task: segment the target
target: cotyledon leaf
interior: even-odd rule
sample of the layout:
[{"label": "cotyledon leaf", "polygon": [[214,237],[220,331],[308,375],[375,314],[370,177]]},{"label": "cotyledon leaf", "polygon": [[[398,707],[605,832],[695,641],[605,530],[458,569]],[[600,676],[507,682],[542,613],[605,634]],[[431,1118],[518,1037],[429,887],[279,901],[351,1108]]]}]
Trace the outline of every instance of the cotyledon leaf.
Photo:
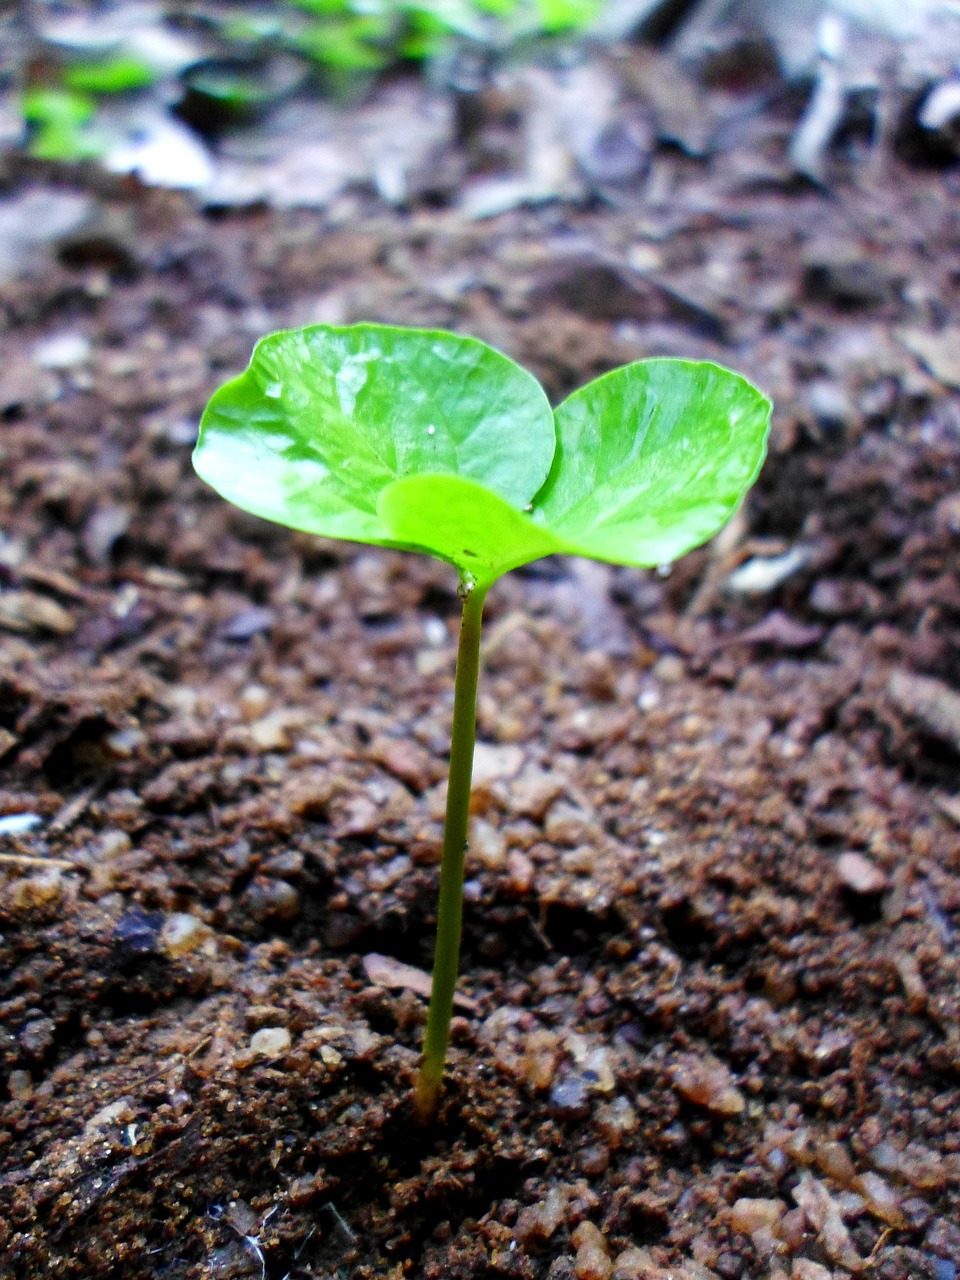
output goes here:
[{"label": "cotyledon leaf", "polygon": [[711,363],[655,358],[628,365],[595,380],[572,395],[555,410],[558,445],[550,475],[533,502],[522,513],[475,484],[450,477],[424,476],[398,481],[382,494],[380,514],[399,544],[424,548],[432,537],[451,549],[447,555],[464,574],[487,582],[522,563],[562,551],[625,564],[652,566],[672,561],[715,534],[731,516],[755,478],[764,458],[770,413],[770,402],[742,377]]},{"label": "cotyledon leaf", "polygon": [[771,403],[743,377],[712,363],[663,358],[636,362],[603,375],[572,394],[556,409],[557,449],[548,479],[534,500],[532,518],[552,532],[571,552],[617,563],[652,566],[671,561],[713,536],[729,519],[758,474],[765,455]]},{"label": "cotyledon leaf", "polygon": [[[390,545],[397,540],[378,514],[381,493],[397,481],[410,476],[449,475],[476,482],[518,510],[529,503],[547,476],[556,446],[555,428],[549,402],[536,379],[505,356],[476,339],[440,332],[361,323],[347,327],[315,326],[272,334],[258,342],[247,370],[215,392],[203,416],[194,461],[197,472],[223,496],[247,511],[295,528],[335,538]],[[451,545],[433,538],[422,549],[446,559],[454,559]]]},{"label": "cotyledon leaf", "polygon": [[521,564],[558,551],[647,567],[671,561],[713,536],[727,521],[756,477],[765,455],[771,403],[744,378],[712,363],[663,358],[636,362],[595,380],[563,402],[555,412],[558,446],[549,478],[532,503],[521,513],[475,484],[449,477],[425,476],[399,481],[382,494],[380,513],[399,544],[421,549],[441,534],[451,559],[464,575],[488,581]]}]

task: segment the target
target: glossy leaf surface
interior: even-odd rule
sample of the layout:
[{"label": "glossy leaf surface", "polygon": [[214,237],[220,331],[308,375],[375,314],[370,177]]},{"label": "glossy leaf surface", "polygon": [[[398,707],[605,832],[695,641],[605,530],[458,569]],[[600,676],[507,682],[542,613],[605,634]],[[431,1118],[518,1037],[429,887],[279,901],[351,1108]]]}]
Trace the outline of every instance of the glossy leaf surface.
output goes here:
[{"label": "glossy leaf surface", "polygon": [[385,490],[380,501],[380,516],[395,538],[394,545],[413,550],[439,544],[449,549],[443,557],[456,564],[462,575],[486,583],[519,565],[568,548],[560,539],[485,487],[459,477],[428,475],[399,480]]},{"label": "glossy leaf surface", "polygon": [[199,473],[225,497],[256,515],[326,536],[422,551],[454,563],[463,577],[487,583],[516,566],[555,552],[568,552],[626,564],[650,566],[674,559],[716,533],[735,510],[763,463],[770,403],[742,377],[710,363],[663,359],[638,362],[606,374],[573,394],[553,414],[538,383],[511,360],[476,340],[445,333],[372,325],[342,328],[318,326],[275,334],[259,342],[248,370],[216,392],[204,415],[194,462]]},{"label": "glossy leaf surface", "polygon": [[535,503],[535,517],[581,555],[630,565],[653,566],[673,560],[712,537],[729,519],[756,477],[764,458],[771,405],[745,378],[711,363],[653,358],[628,365],[600,377],[571,395],[556,409],[557,449],[550,474]]},{"label": "glossy leaf surface", "polygon": [[[215,393],[203,417],[195,458],[197,472],[226,498],[253,513],[299,529],[331,537],[388,545],[405,540],[383,521],[378,507],[389,485],[408,477],[455,476],[481,485],[515,509],[528,504],[547,476],[555,448],[555,429],[549,403],[536,380],[509,359],[479,341],[446,333],[371,325],[342,328],[318,326],[271,335],[258,343],[248,370]],[[424,550],[461,566],[458,539],[439,532],[418,545]]]}]

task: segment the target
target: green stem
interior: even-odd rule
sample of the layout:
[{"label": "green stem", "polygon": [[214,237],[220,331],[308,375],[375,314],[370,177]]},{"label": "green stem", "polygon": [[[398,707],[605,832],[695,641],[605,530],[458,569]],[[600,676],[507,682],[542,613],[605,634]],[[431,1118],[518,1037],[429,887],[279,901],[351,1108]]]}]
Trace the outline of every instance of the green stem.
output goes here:
[{"label": "green stem", "polygon": [[415,1110],[421,1122],[428,1122],[435,1114],[441,1090],[458,971],[461,934],[463,885],[476,724],[476,709],[482,612],[489,583],[474,585],[464,597],[455,681],[453,719],[440,882],[434,969],[422,1060],[415,1091]]}]

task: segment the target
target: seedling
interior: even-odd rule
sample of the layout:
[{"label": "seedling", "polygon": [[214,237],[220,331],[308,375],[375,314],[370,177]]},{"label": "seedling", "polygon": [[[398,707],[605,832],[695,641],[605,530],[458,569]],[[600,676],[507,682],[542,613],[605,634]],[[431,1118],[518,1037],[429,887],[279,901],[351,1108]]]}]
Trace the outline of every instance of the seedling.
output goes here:
[{"label": "seedling", "polygon": [[310,533],[429,554],[455,566],[463,606],[456,672],[433,982],[415,1106],[423,1121],[434,1115],[440,1095],[459,959],[463,879],[474,746],[482,609],[489,588],[504,572],[555,552],[650,568],[673,560],[717,533],[742,501],[764,459],[771,405],[747,380],[712,363],[657,358],[620,367],[576,391],[553,412],[541,387],[528,372],[478,340],[442,332],[361,323],[350,327],[314,326],[270,335],[258,342],[248,370],[216,391],[204,414],[193,462],[199,474],[230,502],[259,516]]},{"label": "seedling", "polygon": [[31,128],[30,154],[42,160],[70,161],[85,159],[101,154],[102,146],[90,126],[95,113],[95,104],[87,94],[63,88],[39,88],[27,90],[20,102],[24,120]]}]

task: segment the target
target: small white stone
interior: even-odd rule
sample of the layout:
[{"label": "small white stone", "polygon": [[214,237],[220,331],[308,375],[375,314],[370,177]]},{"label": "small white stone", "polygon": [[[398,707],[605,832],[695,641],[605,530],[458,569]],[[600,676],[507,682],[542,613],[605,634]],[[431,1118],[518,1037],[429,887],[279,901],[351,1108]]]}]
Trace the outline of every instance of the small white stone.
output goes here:
[{"label": "small white stone", "polygon": [[26,1101],[33,1093],[33,1083],[29,1072],[25,1070],[15,1070],[9,1073],[7,1083],[9,1092],[13,1101]]},{"label": "small white stone", "polygon": [[783,1201],[776,1199],[740,1197],[730,1208],[727,1216],[731,1227],[738,1232],[749,1235],[761,1229],[775,1231],[786,1210],[786,1206]]},{"label": "small white stone", "polygon": [[918,120],[923,128],[931,130],[941,130],[960,118],[960,80],[948,79],[935,87],[926,98],[918,114]]},{"label": "small white stone", "polygon": [[474,818],[471,823],[469,845],[470,854],[481,862],[483,866],[489,870],[495,870],[502,866],[505,859],[506,849],[505,840],[500,831],[489,822],[481,818]]},{"label": "small white stone", "polygon": [[524,761],[523,749],[514,744],[498,745],[479,741],[475,748],[473,772],[473,783],[476,788],[488,787],[495,782],[507,780],[514,777],[519,773]]},{"label": "small white stone", "polygon": [[19,836],[27,833],[42,823],[43,819],[40,815],[32,813],[18,813],[0,817],[0,836]]},{"label": "small white stone", "polygon": [[811,1260],[804,1258],[793,1259],[791,1274],[792,1280],[832,1280],[833,1274],[829,1269]]},{"label": "small white stone", "polygon": [[290,750],[289,717],[283,709],[268,714],[248,725],[248,732],[257,749],[264,752],[276,751],[283,752]]},{"label": "small white stone", "polygon": [[326,1068],[333,1069],[340,1066],[343,1060],[342,1055],[332,1045],[322,1045],[319,1050],[319,1055]]},{"label": "small white stone", "polygon": [[161,935],[161,942],[168,955],[172,958],[177,958],[196,950],[211,936],[211,929],[200,920],[186,913],[177,913],[170,914],[164,923]]},{"label": "small white stone", "polygon": [[856,851],[848,851],[839,856],[836,865],[837,875],[845,887],[855,894],[863,896],[875,896],[884,892],[888,884],[886,874],[869,859]]},{"label": "small white stone", "polygon": [[291,1035],[288,1029],[283,1027],[267,1027],[259,1030],[250,1038],[250,1050],[261,1056],[271,1058],[277,1058],[289,1051],[292,1041]]},{"label": "small white stone", "polygon": [[242,718],[248,724],[252,723],[267,715],[270,707],[271,698],[269,690],[260,684],[249,684],[242,689],[238,697],[238,704]]},{"label": "small white stone", "polygon": [[48,337],[35,345],[32,353],[34,361],[41,368],[58,371],[74,368],[88,362],[91,352],[91,344],[86,336],[77,332],[66,332]]},{"label": "small white stone", "polygon": [[732,572],[727,579],[728,590],[737,595],[748,596],[761,596],[777,588],[810,561],[811,553],[808,548],[797,546],[781,555],[770,557],[756,557],[747,561]]},{"label": "small white stone", "polygon": [[429,616],[424,620],[423,627],[426,640],[433,647],[440,647],[447,644],[450,638],[446,625],[439,617]]}]

